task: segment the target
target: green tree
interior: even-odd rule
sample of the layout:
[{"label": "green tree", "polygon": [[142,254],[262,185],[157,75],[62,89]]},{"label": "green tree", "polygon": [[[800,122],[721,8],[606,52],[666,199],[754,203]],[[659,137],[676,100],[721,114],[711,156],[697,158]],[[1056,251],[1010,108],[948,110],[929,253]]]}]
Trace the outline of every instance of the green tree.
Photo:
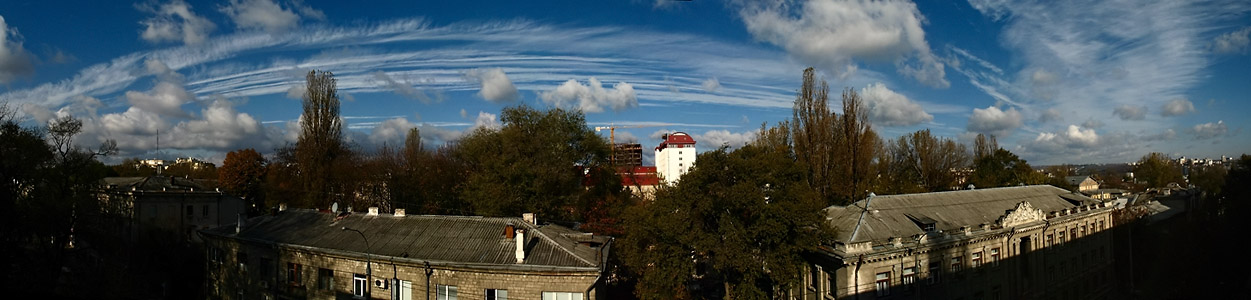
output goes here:
[{"label": "green tree", "polygon": [[846,88],[842,96],[843,115],[838,117],[839,125],[836,132],[835,159],[839,163],[834,170],[836,185],[834,189],[835,195],[840,199],[838,204],[850,203],[866,197],[871,187],[875,186],[881,168],[875,161],[882,149],[882,143],[868,120],[868,115],[862,99],[852,88]]},{"label": "green tree", "polygon": [[[456,158],[466,164],[468,175],[461,195],[477,214],[492,216],[516,216],[526,212],[534,212],[553,220],[573,220],[580,217],[591,204],[586,202],[585,192],[621,193],[620,180],[613,174],[609,165],[610,148],[606,142],[587,126],[582,113],[556,109],[539,111],[523,106],[505,108],[501,113],[502,129],[479,128],[461,140],[456,149]],[[616,185],[608,188],[585,188],[584,183]]]},{"label": "green tree", "polygon": [[979,188],[1002,187],[1008,186],[1040,184],[1043,180],[1041,175],[1034,171],[1030,165],[1024,160],[1007,150],[998,148],[989,155],[977,158],[974,163],[973,172],[970,176],[969,182]]},{"label": "green tree", "polygon": [[263,184],[267,167],[267,160],[256,150],[249,148],[228,152],[223,162],[222,167],[218,169],[218,182],[228,192],[240,197],[257,209],[263,209],[271,206],[264,202]]},{"label": "green tree", "polygon": [[1133,169],[1135,178],[1141,179],[1146,182],[1148,188],[1163,187],[1169,183],[1184,183],[1180,166],[1166,155],[1161,153],[1154,152],[1142,157],[1136,164]]},{"label": "green tree", "polygon": [[1228,172],[1227,168],[1223,166],[1193,166],[1189,178],[1190,185],[1197,186],[1205,193],[1211,195],[1217,195],[1221,194],[1225,185]]},{"label": "green tree", "polygon": [[821,199],[833,203],[834,195],[833,191],[836,165],[835,151],[838,116],[831,112],[828,106],[828,84],[822,79],[818,84],[814,69],[810,67],[803,71],[802,85],[793,104],[793,117],[790,122],[791,138],[795,155],[798,161],[806,170],[806,179]]},{"label": "green tree", "polygon": [[345,169],[340,167],[344,162],[344,158],[350,154],[342,140],[342,120],[340,116],[340,103],[337,93],[337,82],[331,72],[309,71],[306,77],[306,92],[303,98],[303,113],[300,120],[301,132],[295,146],[294,155],[299,180],[306,196],[306,203],[316,206],[327,206],[332,202],[348,202],[346,196],[352,192],[347,191],[342,183],[349,178],[336,178],[336,169]]},{"label": "green tree", "polygon": [[953,170],[965,167],[969,164],[966,147],[950,139],[941,139],[932,135],[929,130],[925,129],[899,137],[888,145],[886,151],[890,158],[886,168],[889,179],[901,185],[896,190],[902,193],[928,191],[932,192],[949,190],[956,185],[956,177]]},{"label": "green tree", "polygon": [[829,233],[820,210],[825,204],[805,181],[807,170],[798,164],[788,148],[779,146],[774,135],[731,152],[724,148],[700,154],[696,165],[675,187],[659,190],[653,203],[633,208],[627,216],[627,235],[620,241],[624,263],[639,276],[635,295],[644,299],[720,298],[765,299],[781,297],[782,291],[798,285],[803,264],[801,253],[813,250]]}]

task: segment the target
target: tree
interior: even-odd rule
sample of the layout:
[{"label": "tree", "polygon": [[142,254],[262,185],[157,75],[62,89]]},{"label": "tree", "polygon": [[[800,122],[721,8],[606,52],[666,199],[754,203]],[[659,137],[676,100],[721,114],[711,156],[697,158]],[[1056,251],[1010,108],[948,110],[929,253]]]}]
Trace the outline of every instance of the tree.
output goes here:
[{"label": "tree", "polygon": [[777,142],[763,139],[732,152],[724,148],[700,154],[696,165],[674,188],[658,190],[654,202],[633,208],[627,216],[627,235],[620,241],[624,263],[639,275],[636,296],[646,299],[721,298],[765,299],[781,297],[782,292],[798,284],[804,264],[800,254],[814,249],[822,239],[830,237],[820,209],[825,205],[805,180],[807,170],[798,164],[788,148],[776,147]]},{"label": "tree", "polygon": [[1145,181],[1148,187],[1163,187],[1169,183],[1184,183],[1181,171],[1180,166],[1167,156],[1161,153],[1153,152],[1141,158],[1133,168],[1135,178],[1139,178]]},{"label": "tree", "polygon": [[1191,185],[1199,187],[1204,193],[1211,195],[1218,195],[1222,193],[1228,173],[1228,169],[1223,166],[1193,166],[1189,178]]},{"label": "tree", "polygon": [[[613,174],[609,162],[610,149],[607,142],[586,126],[582,113],[557,109],[539,111],[523,106],[505,108],[501,114],[502,127],[498,129],[480,128],[461,139],[456,149],[456,158],[467,165],[468,175],[461,195],[477,214],[492,216],[515,216],[525,212],[534,212],[554,220],[572,220],[579,217],[590,204],[582,194],[590,192],[621,193],[620,180]],[[584,187],[584,183],[614,185],[603,189]]]},{"label": "tree", "polygon": [[342,121],[340,117],[340,103],[336,88],[336,81],[332,73],[313,70],[306,75],[306,92],[303,98],[303,113],[300,120],[301,130],[294,152],[301,187],[306,191],[307,203],[317,206],[326,207],[332,202],[344,201],[347,193],[340,181],[334,180],[335,175],[334,171],[336,164],[341,164],[340,159],[349,152],[342,142]]},{"label": "tree", "polygon": [[794,102],[791,135],[794,145],[793,150],[798,161],[806,170],[807,180],[820,198],[830,203],[834,203],[834,175],[837,161],[835,157],[836,131],[838,116],[831,112],[828,106],[828,84],[823,80],[818,83],[815,77],[815,70],[810,67],[804,70],[802,85]]},{"label": "tree", "polygon": [[863,101],[854,89],[846,88],[842,95],[843,115],[838,117],[838,125],[836,135],[835,155],[836,161],[841,163],[834,170],[836,184],[834,191],[842,204],[850,203],[865,198],[871,187],[876,184],[875,180],[879,172],[875,159],[882,148],[880,139],[868,121]]},{"label": "tree", "polygon": [[888,145],[887,152],[890,157],[887,169],[888,177],[902,185],[897,190],[903,193],[923,191],[935,192],[949,190],[956,185],[956,176],[952,170],[966,167],[968,163],[967,151],[964,146],[950,139],[940,139],[932,135],[929,130],[925,129],[899,137]]},{"label": "tree", "polygon": [[218,169],[218,179],[220,184],[226,191],[239,196],[254,207],[263,209],[269,207],[264,200],[264,192],[262,188],[267,168],[267,161],[260,153],[253,149],[249,148],[228,152],[223,162],[222,167]]},{"label": "tree", "polygon": [[1042,176],[1033,170],[1027,162],[1007,150],[1000,148],[994,151],[989,155],[977,158],[974,163],[974,169],[968,182],[979,188],[1000,187],[1022,185],[1029,185],[1042,183]]},{"label": "tree", "polygon": [[989,136],[989,139],[986,135],[979,133],[976,137],[974,143],[974,158],[980,158],[991,155],[998,149],[997,141],[994,135]]}]

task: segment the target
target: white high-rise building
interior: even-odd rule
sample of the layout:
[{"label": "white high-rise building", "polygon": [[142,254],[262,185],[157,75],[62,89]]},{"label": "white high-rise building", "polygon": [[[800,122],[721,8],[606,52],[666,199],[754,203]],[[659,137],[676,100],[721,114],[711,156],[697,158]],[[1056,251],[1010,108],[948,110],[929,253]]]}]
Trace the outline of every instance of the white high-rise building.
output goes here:
[{"label": "white high-rise building", "polygon": [[683,132],[675,132],[665,136],[664,140],[655,150],[655,156],[658,176],[659,175],[666,184],[675,184],[681,176],[687,172],[694,163],[696,158],[695,140],[689,135]]}]

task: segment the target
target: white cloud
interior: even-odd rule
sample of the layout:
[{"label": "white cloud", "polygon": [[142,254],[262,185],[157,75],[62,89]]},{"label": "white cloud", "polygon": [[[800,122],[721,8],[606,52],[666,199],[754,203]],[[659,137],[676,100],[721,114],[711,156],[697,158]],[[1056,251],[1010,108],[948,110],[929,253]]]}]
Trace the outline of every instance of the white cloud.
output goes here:
[{"label": "white cloud", "polygon": [[1069,125],[1066,130],[1054,132],[1044,132],[1040,133],[1031,141],[1024,143],[1023,146],[1030,152],[1036,152],[1057,154],[1070,153],[1082,153],[1100,146],[1100,137],[1094,129],[1084,128],[1074,125]]},{"label": "white cloud", "polygon": [[438,103],[444,101],[444,95],[439,92],[433,92],[433,97],[429,95],[425,91],[417,89],[411,83],[407,82],[402,83],[394,79],[386,73],[381,71],[373,72],[374,79],[381,82],[380,86],[387,88],[399,95],[412,99],[418,100],[425,104]]},{"label": "white cloud", "polygon": [[518,96],[518,91],[512,82],[501,68],[492,68],[488,69],[476,69],[466,72],[466,76],[481,84],[480,85],[480,90],[477,94],[484,99],[492,102],[501,103],[517,100]]},{"label": "white cloud", "polygon": [[169,124],[156,113],[149,112],[137,107],[130,107],[125,112],[119,113],[107,114],[100,117],[100,124],[104,134],[110,135],[129,136],[133,135],[138,136],[154,136],[161,130],[165,128],[168,132]]},{"label": "white cloud", "polygon": [[197,45],[203,43],[207,38],[210,32],[217,26],[207,19],[194,13],[191,6],[181,0],[174,0],[168,3],[155,6],[150,3],[135,6],[139,10],[153,15],[139,23],[146,26],[140,36],[145,40],[153,43],[172,41],[180,41],[189,45]]},{"label": "white cloud", "polygon": [[914,3],[907,1],[854,1],[815,0],[804,2],[797,10],[787,2],[778,2],[772,5],[748,5],[739,11],[748,30],[755,38],[780,46],[804,63],[819,66],[827,71],[844,76],[857,69],[855,59],[895,62],[900,73],[912,77],[925,84],[936,87],[948,87],[949,83],[945,78],[944,65],[931,53],[922,25],[924,18]]},{"label": "white cloud", "polygon": [[0,16],[0,84],[6,84],[19,77],[29,75],[34,72],[33,62],[34,58],[30,53],[23,48],[23,43],[21,37],[16,28],[9,28],[3,16]]},{"label": "white cloud", "polygon": [[468,118],[467,110],[466,110],[462,108],[459,113],[462,119],[463,118]]},{"label": "white cloud", "polygon": [[125,96],[131,105],[149,112],[157,113],[165,116],[186,117],[189,115],[180,107],[185,104],[195,99],[193,95],[186,91],[184,87],[178,84],[164,81],[157,84],[151,91],[147,93],[132,91],[126,91]]},{"label": "white cloud", "polygon": [[1148,141],[1171,140],[1175,138],[1177,133],[1172,129],[1168,129],[1158,134],[1148,135],[1144,136],[1143,139]]},{"label": "white cloud", "polygon": [[595,113],[602,112],[607,108],[618,111],[639,106],[633,86],[624,82],[620,82],[614,85],[612,89],[605,89],[599,80],[591,76],[586,86],[573,79],[572,78],[552,91],[542,92],[539,96],[545,102],[560,107],[569,107],[578,109],[586,113]]},{"label": "white cloud", "polygon": [[721,88],[721,85],[718,79],[714,77],[706,79],[707,80],[703,81],[702,86],[706,92],[715,92]]},{"label": "white cloud", "polygon": [[1223,136],[1228,133],[1228,126],[1221,120],[1214,123],[1207,123],[1195,125],[1191,128],[1190,132],[1193,134],[1195,139],[1209,139]]},{"label": "white cloud", "polygon": [[1005,137],[1015,129],[1023,125],[1023,118],[1021,113],[1014,108],[1010,108],[1007,110],[1002,110],[997,107],[992,106],[984,109],[975,108],[968,122],[967,129],[973,132],[992,134],[1001,138]]},{"label": "white cloud", "polygon": [[469,132],[475,130],[478,128],[484,128],[494,130],[501,128],[501,124],[498,119],[497,115],[480,111],[473,125],[469,128]]},{"label": "white cloud", "polygon": [[386,120],[380,123],[371,130],[368,140],[376,146],[380,146],[384,144],[395,146],[402,144],[409,130],[418,126],[410,122],[404,118],[400,117]]},{"label": "white cloud", "polygon": [[292,99],[302,99],[306,93],[307,89],[307,84],[295,84],[286,90],[285,97]]},{"label": "white cloud", "polygon": [[1195,110],[1194,106],[1192,102],[1186,99],[1179,98],[1170,101],[1164,104],[1161,109],[1161,116],[1176,116],[1194,112]]},{"label": "white cloud", "polygon": [[1240,53],[1238,54],[1246,53],[1251,43],[1251,27],[1243,27],[1241,29],[1223,34],[1215,38],[1212,45],[1213,50],[1217,53],[1227,54]]},{"label": "white cloud", "polygon": [[1062,115],[1060,111],[1054,108],[1049,108],[1040,113],[1038,121],[1043,123],[1061,120],[1063,119]]},{"label": "white cloud", "polygon": [[299,25],[302,13],[306,17],[311,17],[317,19],[325,19],[324,13],[301,4],[296,8],[300,13],[293,11],[291,5],[284,7],[271,0],[231,0],[229,4],[220,8],[220,11],[230,17],[239,29],[259,29],[271,33],[281,33],[292,29]]},{"label": "white cloud", "polygon": [[1144,120],[1148,110],[1147,106],[1135,106],[1124,104],[1119,105],[1114,109],[1113,114],[1118,117],[1122,120]]},{"label": "white cloud", "polygon": [[925,112],[920,105],[904,96],[889,89],[882,83],[871,84],[860,90],[860,94],[863,98],[870,118],[874,123],[884,126],[908,126],[933,121],[933,116]]},{"label": "white cloud", "polygon": [[692,138],[705,149],[716,149],[722,146],[728,146],[732,149],[741,147],[751,142],[756,138],[757,132],[752,130],[741,132],[731,132],[727,130],[709,130],[702,134],[692,134]]}]

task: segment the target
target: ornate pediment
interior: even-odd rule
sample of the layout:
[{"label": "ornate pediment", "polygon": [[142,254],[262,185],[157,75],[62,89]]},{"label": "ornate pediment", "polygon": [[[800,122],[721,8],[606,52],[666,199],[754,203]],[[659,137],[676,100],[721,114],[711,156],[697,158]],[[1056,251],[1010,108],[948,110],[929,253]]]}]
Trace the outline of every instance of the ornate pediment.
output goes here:
[{"label": "ornate pediment", "polygon": [[998,225],[1004,228],[1012,227],[1017,225],[1030,223],[1045,220],[1045,213],[1042,211],[1033,207],[1030,203],[1023,201],[1016,206],[1016,208],[1009,210],[1001,217],[997,221]]}]

